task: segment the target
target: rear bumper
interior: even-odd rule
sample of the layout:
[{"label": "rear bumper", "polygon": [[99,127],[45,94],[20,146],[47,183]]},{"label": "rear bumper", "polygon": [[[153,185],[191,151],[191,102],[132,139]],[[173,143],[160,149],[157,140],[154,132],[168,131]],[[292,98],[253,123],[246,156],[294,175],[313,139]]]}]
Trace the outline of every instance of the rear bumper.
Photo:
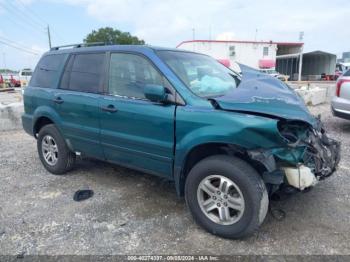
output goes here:
[{"label": "rear bumper", "polygon": [[27,133],[33,136],[34,136],[33,131],[33,117],[27,114],[23,114],[21,118],[22,118],[22,124],[23,128],[25,131]]},{"label": "rear bumper", "polygon": [[338,117],[344,119],[350,120],[350,111],[336,109],[332,107],[331,106],[332,114],[336,117]]},{"label": "rear bumper", "polygon": [[337,117],[345,119],[350,120],[350,100],[349,100],[339,97],[334,96],[331,102],[331,106],[332,114]]}]

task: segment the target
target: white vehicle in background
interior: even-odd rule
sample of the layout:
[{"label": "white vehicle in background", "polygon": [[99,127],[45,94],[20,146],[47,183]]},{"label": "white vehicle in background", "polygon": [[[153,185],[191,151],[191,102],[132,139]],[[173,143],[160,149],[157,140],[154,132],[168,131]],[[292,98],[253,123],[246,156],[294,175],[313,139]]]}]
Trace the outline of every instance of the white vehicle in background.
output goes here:
[{"label": "white vehicle in background", "polygon": [[336,93],[331,102],[331,109],[334,116],[341,118],[350,120],[350,69],[349,69],[341,75],[337,80],[336,85]]},{"label": "white vehicle in background", "polygon": [[20,70],[19,74],[19,78],[21,85],[21,87],[23,87],[27,86],[31,78],[32,74],[33,73],[31,69],[24,69]]},{"label": "white vehicle in background", "polygon": [[260,69],[259,71],[263,73],[265,73],[273,77],[275,77],[282,81],[288,81],[288,80],[290,76],[282,74],[281,74],[274,69]]}]

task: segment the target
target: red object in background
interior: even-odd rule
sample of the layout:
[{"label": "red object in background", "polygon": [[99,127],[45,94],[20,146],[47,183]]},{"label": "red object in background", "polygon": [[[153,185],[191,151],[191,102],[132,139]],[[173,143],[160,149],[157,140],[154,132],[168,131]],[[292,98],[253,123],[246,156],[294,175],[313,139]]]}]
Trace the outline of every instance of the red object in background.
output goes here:
[{"label": "red object in background", "polygon": [[12,86],[16,87],[20,87],[21,85],[20,80],[15,79],[12,74],[11,76],[10,74],[10,82],[12,85]]},{"label": "red object in background", "polygon": [[348,79],[340,79],[336,84],[336,96],[339,97],[340,95],[341,85],[346,82],[350,82],[350,80]]},{"label": "red object in background", "polygon": [[0,75],[0,84],[3,84],[4,82],[2,75]]},{"label": "red object in background", "polygon": [[225,66],[229,68],[231,64],[230,65],[230,60],[228,59],[218,59],[216,60]]},{"label": "red object in background", "polygon": [[259,62],[259,68],[271,68],[275,67],[276,63],[275,60],[269,59],[260,59]]}]

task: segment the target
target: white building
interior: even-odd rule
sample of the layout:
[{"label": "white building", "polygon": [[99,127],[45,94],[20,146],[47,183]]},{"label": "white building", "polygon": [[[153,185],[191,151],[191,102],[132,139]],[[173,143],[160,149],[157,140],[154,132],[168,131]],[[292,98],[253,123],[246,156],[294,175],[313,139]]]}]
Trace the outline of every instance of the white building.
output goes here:
[{"label": "white building", "polygon": [[[320,80],[322,75],[335,75],[336,56],[327,52],[319,51],[308,52],[303,54],[302,65],[300,59],[304,44],[300,42],[291,42],[237,41],[215,40],[191,40],[182,42],[176,47],[185,50],[192,51],[209,55],[233,69],[237,69],[237,62],[257,69],[266,69],[268,68],[275,69],[280,73],[290,76],[290,80]],[[298,73],[301,68],[301,74]]]},{"label": "white building", "polygon": [[291,43],[255,41],[235,41],[213,40],[193,40],[189,41],[183,41],[176,47],[182,49],[207,54],[218,60],[229,60],[231,64],[238,62],[257,69],[262,68],[274,68],[276,65],[276,59],[278,55],[295,54],[300,53],[303,43]]}]

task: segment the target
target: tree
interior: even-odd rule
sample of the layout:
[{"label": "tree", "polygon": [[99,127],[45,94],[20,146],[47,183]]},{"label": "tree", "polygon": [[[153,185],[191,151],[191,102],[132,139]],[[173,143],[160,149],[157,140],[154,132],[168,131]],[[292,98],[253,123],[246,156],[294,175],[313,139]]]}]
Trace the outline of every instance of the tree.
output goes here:
[{"label": "tree", "polygon": [[123,32],[117,29],[114,29],[110,27],[104,27],[106,28],[101,28],[97,30],[98,31],[94,30],[92,32],[88,34],[84,40],[85,43],[102,42],[109,44],[118,44],[125,45],[129,44],[134,45],[145,44],[144,40],[140,39],[139,40],[137,36],[133,36],[128,32]]}]

